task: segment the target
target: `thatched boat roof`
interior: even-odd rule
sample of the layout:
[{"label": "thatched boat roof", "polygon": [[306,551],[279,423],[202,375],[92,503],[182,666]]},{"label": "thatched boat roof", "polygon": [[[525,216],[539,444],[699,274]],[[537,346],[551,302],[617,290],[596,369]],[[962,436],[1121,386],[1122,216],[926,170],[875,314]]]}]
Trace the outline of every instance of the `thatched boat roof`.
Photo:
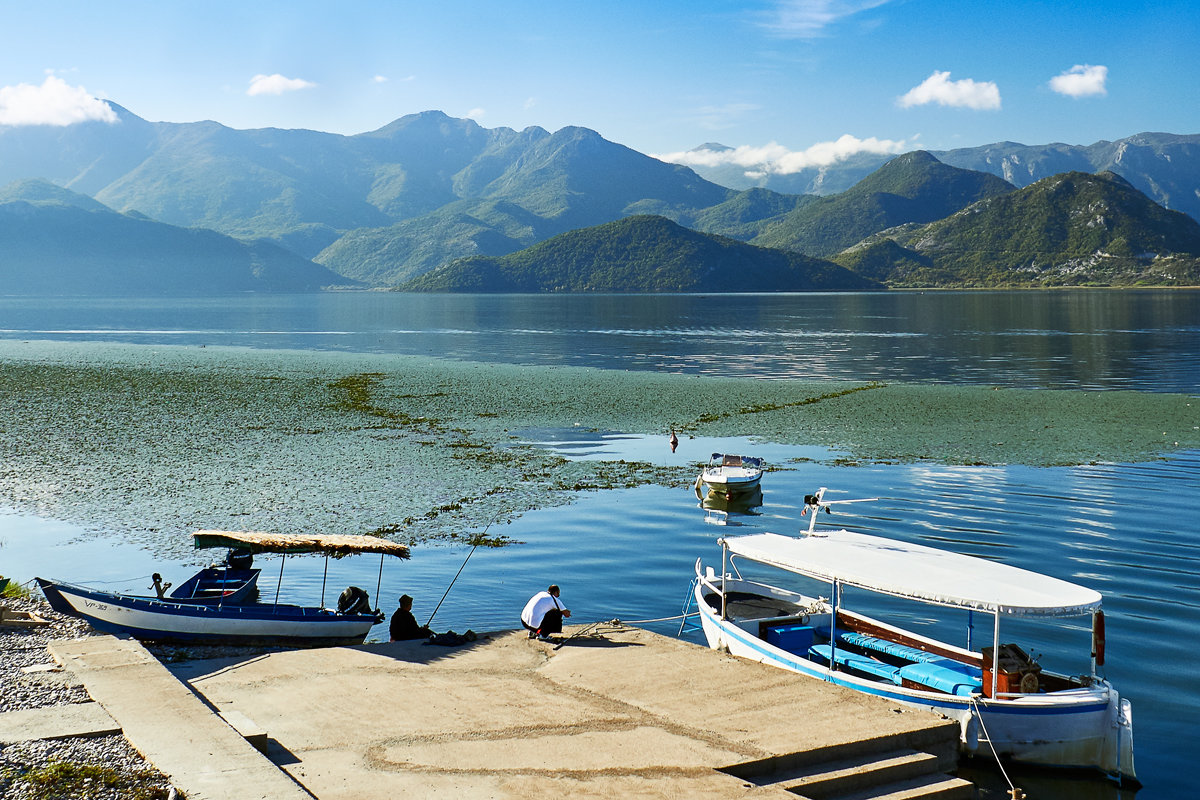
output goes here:
[{"label": "thatched boat roof", "polygon": [[391,555],[405,559],[410,557],[409,548],[405,545],[374,536],[356,535],[329,535],[283,534],[263,532],[200,530],[193,534],[194,544],[197,549],[221,547],[237,548],[255,553],[323,553],[336,556],[363,553],[378,553]]}]

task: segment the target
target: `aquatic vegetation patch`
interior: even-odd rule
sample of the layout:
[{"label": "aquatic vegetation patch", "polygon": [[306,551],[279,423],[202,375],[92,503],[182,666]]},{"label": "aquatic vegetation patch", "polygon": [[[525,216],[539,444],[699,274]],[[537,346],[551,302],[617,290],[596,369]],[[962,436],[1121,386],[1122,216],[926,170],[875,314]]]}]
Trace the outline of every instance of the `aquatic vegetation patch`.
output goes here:
[{"label": "aquatic vegetation patch", "polygon": [[[695,421],[694,425],[701,425],[714,422],[730,417],[762,413],[809,405],[846,396],[858,392],[881,388],[886,385],[878,382],[872,382],[865,385],[855,386],[837,391],[787,402],[759,403],[725,412],[716,412],[700,416]],[[694,426],[685,424],[680,430],[691,430]]]},{"label": "aquatic vegetation patch", "polygon": [[1144,460],[1175,449],[1200,447],[1192,397],[1138,392],[1033,391],[1017,389],[827,381],[766,381],[563,367],[526,367],[380,355],[0,342],[0,503],[141,540],[161,553],[194,558],[189,535],[198,528],[355,533],[375,531],[408,543],[464,540],[492,520],[513,518],[530,509],[569,503],[579,492],[653,484],[691,486],[695,466],[662,467],[631,460],[566,459],[544,448],[512,441],[514,430],[616,431],[664,438],[671,429],[702,437],[751,437],[778,444],[826,447],[857,463],[1054,464]]}]

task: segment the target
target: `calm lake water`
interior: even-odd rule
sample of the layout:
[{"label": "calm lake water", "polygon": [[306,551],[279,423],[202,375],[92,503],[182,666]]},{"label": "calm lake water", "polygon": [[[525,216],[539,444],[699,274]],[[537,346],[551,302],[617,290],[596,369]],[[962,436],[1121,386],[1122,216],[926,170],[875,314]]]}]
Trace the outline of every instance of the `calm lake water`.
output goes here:
[{"label": "calm lake water", "polygon": [[[1200,632],[1200,452],[1185,452],[1157,462],[1046,468],[915,465],[837,466],[834,452],[745,440],[684,439],[674,455],[665,441],[615,432],[529,431],[526,438],[574,458],[627,458],[671,465],[699,461],[715,450],[748,451],[780,466],[764,478],[764,502],[758,514],[730,517],[730,527],[712,526],[691,491],[654,487],[584,494],[573,505],[528,513],[502,530],[522,545],[474,552],[435,618],[432,627],[481,630],[515,627],[523,600],[552,581],[560,584],[575,621],[656,619],[681,614],[697,557],[720,560],[715,538],[724,533],[799,530],[799,497],[825,485],[833,497],[878,497],[822,521],[1004,561],[1091,586],[1105,595],[1109,660],[1104,672],[1133,703],[1141,800],[1193,796],[1192,764],[1200,751],[1192,732],[1200,715],[1196,660]],[[380,293],[208,300],[95,300],[0,298],[0,337],[417,354],[474,360],[732,375],[762,378],[819,377],[1197,393],[1200,389],[1200,291],[1066,291],[857,295],[517,297],[513,296],[414,296]],[[124,590],[146,591],[153,570],[179,582],[193,570],[115,539],[82,532],[62,522],[0,512],[0,573],[24,580],[39,572]],[[410,562],[384,565],[381,594],[386,609],[403,590],[417,597],[415,613],[424,622],[470,551],[456,548],[421,548]],[[1046,666],[1077,672],[1087,669],[1086,630],[1039,623],[1003,628],[1014,640],[1043,655]],[[1134,795],[1090,779],[1017,769],[1016,782],[1033,798],[1114,798]],[[305,603],[320,598],[323,575],[321,559],[288,559],[281,598]],[[380,565],[374,557],[330,562],[326,602],[351,582],[374,592]],[[985,785],[985,797],[1006,797],[1000,778],[987,770],[969,775]],[[264,558],[263,592],[273,594],[279,561]],[[913,625],[935,625],[917,610],[895,607]],[[678,633],[678,620],[647,624],[661,633]]]}]

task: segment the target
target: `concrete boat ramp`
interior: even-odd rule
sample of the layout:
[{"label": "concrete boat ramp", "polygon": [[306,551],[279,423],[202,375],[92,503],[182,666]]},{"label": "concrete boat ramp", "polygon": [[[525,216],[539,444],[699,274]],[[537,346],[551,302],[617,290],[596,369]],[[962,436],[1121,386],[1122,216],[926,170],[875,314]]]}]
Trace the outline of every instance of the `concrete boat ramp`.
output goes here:
[{"label": "concrete boat ramp", "polygon": [[455,648],[407,642],[302,650],[162,665],[134,641],[105,636],[50,645],[55,659],[79,679],[125,735],[188,799],[465,797],[482,798],[641,797],[668,798],[973,798],[972,785],[942,773],[954,767],[957,725],[925,712],[902,710],[893,704],[635,628],[611,626],[556,646],[504,631]]}]

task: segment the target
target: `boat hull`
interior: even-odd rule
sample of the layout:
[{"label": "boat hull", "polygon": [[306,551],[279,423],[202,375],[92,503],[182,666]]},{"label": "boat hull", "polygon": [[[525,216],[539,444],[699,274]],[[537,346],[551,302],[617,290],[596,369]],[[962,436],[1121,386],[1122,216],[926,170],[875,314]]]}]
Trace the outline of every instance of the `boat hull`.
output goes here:
[{"label": "boat hull", "polygon": [[704,471],[699,477],[699,481],[710,493],[714,493],[728,497],[749,494],[759,489],[763,471],[741,467],[716,467]]},{"label": "boat hull", "polygon": [[[966,754],[990,755],[993,748],[1000,757],[1028,764],[1098,770],[1119,781],[1136,782],[1133,758],[1131,705],[1105,682],[1071,691],[1004,699],[991,699],[978,694],[961,696],[918,690],[862,678],[830,667],[766,642],[713,609],[704,598],[706,593],[720,590],[697,575],[694,598],[709,647],[913,707],[926,709],[960,722],[960,749]],[[726,581],[726,589],[752,586],[740,581]],[[801,605],[819,601],[797,595]]]},{"label": "boat hull", "polygon": [[47,600],[56,611],[85,619],[96,629],[108,633],[125,634],[141,640],[188,643],[325,645],[361,643],[377,620],[376,616],[339,614],[323,608],[265,604],[200,604],[116,594],[38,578],[38,582]]}]

